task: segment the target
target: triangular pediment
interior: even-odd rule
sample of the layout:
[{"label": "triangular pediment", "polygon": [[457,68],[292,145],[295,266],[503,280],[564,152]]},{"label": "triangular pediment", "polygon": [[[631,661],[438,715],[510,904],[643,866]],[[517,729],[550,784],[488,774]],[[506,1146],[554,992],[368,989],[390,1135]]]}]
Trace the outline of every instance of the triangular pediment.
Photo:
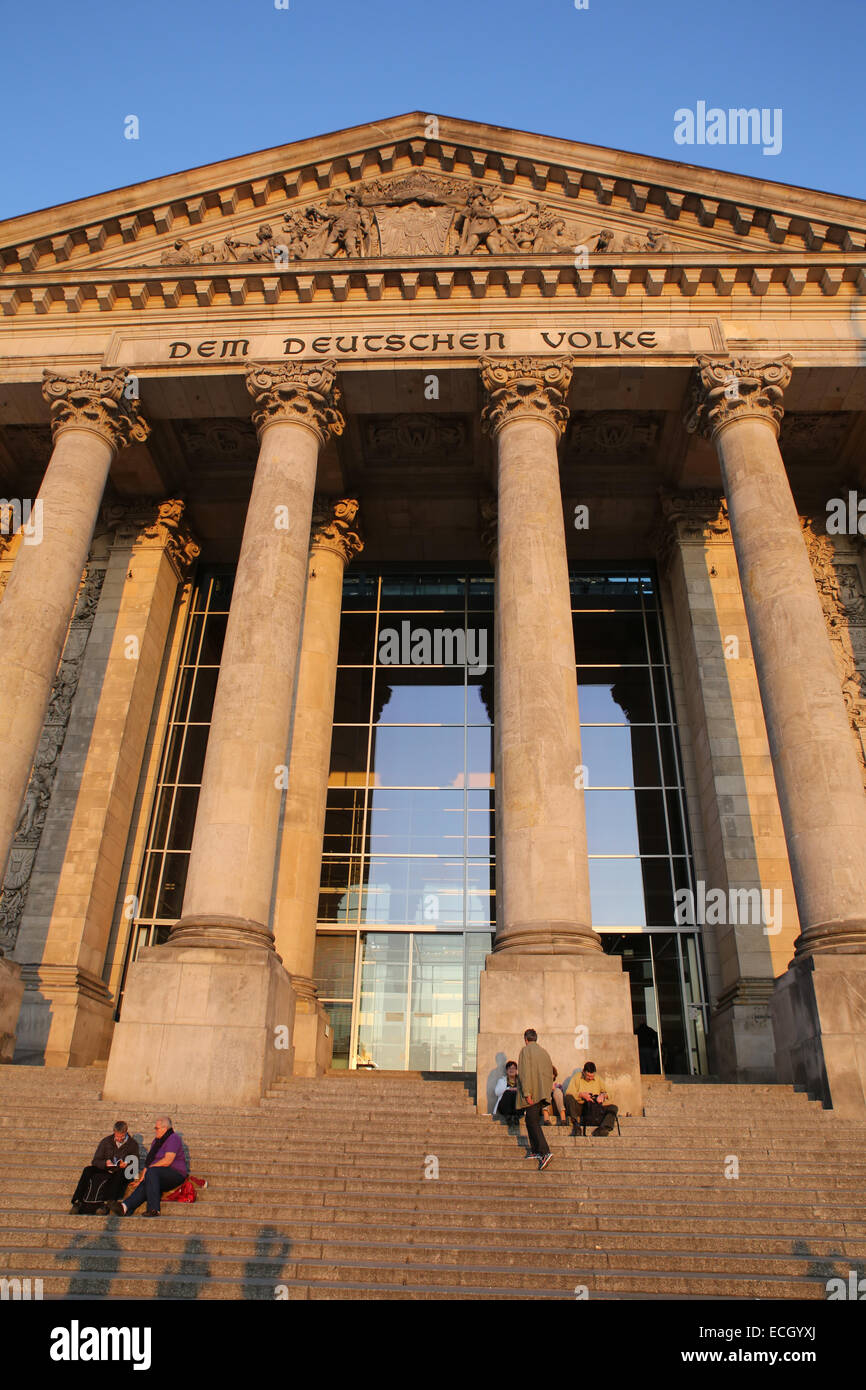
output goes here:
[{"label": "triangular pediment", "polygon": [[0,223],[0,253],[4,274],[62,275],[64,281],[92,273],[152,276],[193,267],[196,275],[245,273],[318,262],[409,261],[431,257],[548,259],[585,253],[605,257],[715,260],[743,255],[774,260],[790,252],[860,252],[866,244],[866,206],[861,201],[661,160],[467,122],[415,113],[143,183]]}]

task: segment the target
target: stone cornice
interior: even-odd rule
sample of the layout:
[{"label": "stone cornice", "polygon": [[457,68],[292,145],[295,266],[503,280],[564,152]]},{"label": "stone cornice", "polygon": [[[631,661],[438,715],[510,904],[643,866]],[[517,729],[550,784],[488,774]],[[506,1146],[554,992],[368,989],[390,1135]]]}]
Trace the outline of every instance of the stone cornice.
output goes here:
[{"label": "stone cornice", "polygon": [[774,426],[777,436],[784,413],[782,402],[784,391],[791,379],[791,355],[781,355],[772,360],[732,357],[716,359],[699,354],[685,417],[686,428],[712,440],[722,428],[738,420],[758,417],[766,420]]},{"label": "stone cornice", "polygon": [[143,442],[149,434],[149,427],[140,413],[137,400],[126,400],[124,394],[129,374],[122,369],[98,371],[83,370],[75,374],[63,375],[44,369],[42,393],[50,408],[51,427],[55,441],[59,432],[70,427],[87,428],[103,435],[116,450],[133,441]]},{"label": "stone cornice", "polygon": [[0,313],[6,317],[81,314],[100,320],[105,313],[197,307],[204,308],[267,304],[343,303],[351,290],[362,290],[368,301],[380,301],[389,290],[405,301],[416,300],[419,290],[432,290],[437,300],[486,298],[507,303],[520,298],[593,299],[613,304],[633,286],[642,286],[648,299],[671,293],[680,298],[699,297],[722,306],[735,295],[758,299],[771,295],[817,300],[866,294],[866,271],[862,254],[785,256],[772,264],[743,256],[707,257],[635,252],[624,255],[598,255],[589,267],[575,266],[568,255],[483,257],[394,259],[302,261],[287,269],[252,265],[145,268],[139,273],[91,270],[74,276],[6,275],[0,281]]},{"label": "stone cornice", "polygon": [[524,356],[506,359],[481,358],[480,365],[486,400],[481,416],[484,429],[495,435],[506,423],[519,418],[540,419],[552,426],[558,436],[564,433],[569,416],[566,400],[572,374],[572,359],[568,357],[538,357]]},{"label": "stone cornice", "polygon": [[354,525],[360,505],[356,498],[341,498],[337,499],[316,495],[314,502],[310,543],[311,555],[322,549],[332,551],[340,556],[347,566],[364,549],[364,542]]},{"label": "stone cornice", "polygon": [[304,425],[318,435],[323,447],[331,435],[342,435],[345,423],[339,408],[340,392],[336,384],[337,363],[333,361],[307,363],[278,361],[269,363],[251,363],[247,365],[246,382],[248,391],[254,397],[255,405],[251,413],[254,425],[259,433],[268,425],[275,422],[292,422]]}]

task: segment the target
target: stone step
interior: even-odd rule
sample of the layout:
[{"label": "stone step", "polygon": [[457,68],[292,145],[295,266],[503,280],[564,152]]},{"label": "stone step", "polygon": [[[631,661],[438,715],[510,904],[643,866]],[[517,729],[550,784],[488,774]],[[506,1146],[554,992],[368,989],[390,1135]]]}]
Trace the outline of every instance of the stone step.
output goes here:
[{"label": "stone step", "polygon": [[[188,1241],[179,1256],[183,1273],[217,1272],[224,1277],[242,1278],[250,1274],[278,1279],[299,1277],[305,1265],[373,1266],[397,1275],[406,1267],[439,1268],[459,1276],[468,1269],[479,1273],[493,1265],[507,1283],[516,1279],[521,1287],[556,1275],[578,1279],[582,1271],[635,1271],[691,1273],[698,1275],[749,1275],[800,1278],[847,1277],[852,1262],[844,1256],[834,1256],[706,1251],[591,1247],[558,1248],[548,1243],[535,1252],[464,1242],[448,1245],[388,1242],[368,1238],[359,1242],[323,1241],[293,1241],[274,1232],[250,1251],[226,1253],[203,1249],[201,1240]],[[10,1244],[0,1243],[0,1270],[26,1276],[35,1257],[42,1268],[64,1273],[74,1260],[80,1273],[154,1274],[154,1262],[166,1258],[163,1251],[75,1244],[63,1249]]]},{"label": "stone step", "polygon": [[519,1274],[493,1266],[445,1270],[435,1265],[393,1268],[370,1261],[349,1266],[310,1262],[299,1263],[294,1278],[284,1273],[279,1280],[251,1275],[238,1279],[168,1270],[160,1274],[77,1273],[58,1275],[50,1268],[27,1270],[28,1277],[43,1279],[45,1293],[50,1297],[111,1296],[118,1299],[178,1298],[234,1299],[275,1301],[276,1285],[287,1285],[288,1295],[296,1287],[298,1298],[331,1297],[329,1286],[348,1296],[366,1298],[379,1295],[463,1298],[472,1294],[492,1300],[510,1290],[513,1297],[567,1298],[574,1301],[576,1286],[587,1287],[591,1300],[600,1295],[651,1294],[667,1297],[821,1300],[826,1299],[826,1279],[766,1275],[700,1274],[690,1271],[659,1271],[582,1269],[579,1277],[540,1270],[532,1274]]},{"label": "stone step", "polygon": [[[266,1255],[269,1243],[287,1241],[294,1258],[315,1256],[325,1245],[345,1258],[345,1247],[381,1250],[504,1251],[509,1261],[526,1257],[589,1258],[590,1252],[702,1256],[744,1259],[782,1256],[799,1261],[832,1260],[863,1261],[866,1256],[866,1239],[804,1240],[770,1236],[761,1237],[677,1234],[664,1231],[573,1231],[557,1227],[552,1231],[536,1226],[519,1230],[485,1229],[474,1226],[448,1227],[378,1224],[373,1234],[367,1223],[290,1221],[283,1219],[279,1232],[263,1241],[261,1224],[252,1223],[245,1233],[198,1232],[197,1243],[201,1253],[240,1257]],[[8,1225],[0,1229],[0,1259],[51,1250],[67,1259],[71,1250],[85,1250],[88,1258],[108,1260],[119,1252],[138,1255],[184,1253],[189,1243],[189,1229],[167,1228],[161,1217],[158,1233],[150,1223],[136,1218],[68,1218],[65,1226],[38,1229]],[[80,1244],[83,1230],[89,1236],[85,1247]]]},{"label": "stone step", "polygon": [[[556,1226],[550,1227],[546,1211],[511,1211],[506,1227],[486,1208],[455,1212],[440,1205],[433,1218],[419,1208],[389,1212],[386,1223],[378,1211],[374,1231],[417,1232],[420,1228],[425,1238],[437,1231],[445,1239],[456,1231],[478,1237],[490,1235],[507,1241],[537,1238],[542,1246],[556,1232],[592,1233],[621,1242],[664,1239],[668,1235],[690,1248],[696,1235],[704,1246],[712,1242],[776,1242],[781,1250],[805,1244],[803,1218],[770,1220],[746,1215],[736,1218],[685,1216],[646,1217],[642,1212],[621,1215],[574,1213],[566,1208],[557,1213]],[[86,1231],[96,1241],[103,1230],[110,1230],[112,1239],[121,1239],[118,1219],[68,1214],[51,1207],[22,1206],[0,1212],[0,1230],[25,1231],[53,1240],[52,1232],[60,1232],[63,1239]],[[370,1233],[370,1209],[345,1202],[337,1213],[320,1202],[283,1203],[278,1207],[280,1231],[294,1229],[301,1235],[326,1239],[332,1231]],[[195,1203],[195,1230],[211,1239],[257,1236],[261,1229],[262,1215],[240,1216],[236,1207],[209,1201]],[[866,1243],[866,1210],[862,1220],[810,1220],[808,1246],[826,1243],[831,1254],[844,1250],[844,1243]],[[163,1204],[159,1231],[187,1239],[192,1225],[187,1205]],[[158,1239],[149,1223],[132,1217],[122,1225],[123,1239]]]}]

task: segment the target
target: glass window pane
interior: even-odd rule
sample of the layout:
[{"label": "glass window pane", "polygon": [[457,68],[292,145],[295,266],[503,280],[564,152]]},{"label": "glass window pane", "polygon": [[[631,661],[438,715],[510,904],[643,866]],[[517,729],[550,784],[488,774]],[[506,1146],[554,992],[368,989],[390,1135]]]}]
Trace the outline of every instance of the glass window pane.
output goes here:
[{"label": "glass window pane", "polygon": [[176,789],[171,829],[169,840],[169,847],[174,850],[187,850],[191,847],[195,823],[196,812],[200,793],[199,787],[181,786]]},{"label": "glass window pane", "polygon": [[465,601],[465,580],[460,576],[418,575],[414,576],[382,577],[380,606],[382,611],[454,611],[463,612]]},{"label": "glass window pane", "polygon": [[468,787],[473,788],[493,787],[493,727],[487,727],[470,727],[467,732]]},{"label": "glass window pane", "polygon": [[356,859],[322,858],[318,916],[318,920],[324,923],[358,922],[360,891],[358,886],[360,877],[360,861]]},{"label": "glass window pane", "polygon": [[330,763],[329,786],[343,786],[347,787],[363,785],[366,781],[368,726],[335,726],[333,730]]},{"label": "glass window pane", "polygon": [[590,854],[637,855],[664,854],[668,853],[668,841],[664,815],[664,800],[661,791],[604,791],[590,789],[585,792],[588,845]]},{"label": "glass window pane", "polygon": [[487,860],[468,860],[466,867],[467,888],[466,909],[466,925],[482,925],[495,922],[495,871],[492,862]]},{"label": "glass window pane", "polygon": [[579,665],[646,664],[648,659],[643,620],[641,613],[627,614],[598,610],[573,614],[573,623],[576,659]]},{"label": "glass window pane", "polygon": [[328,788],[323,845],[323,852],[327,854],[339,854],[347,857],[361,853],[363,845],[365,792],[362,788],[355,790]]},{"label": "glass window pane", "polygon": [[370,717],[373,672],[371,667],[365,668],[340,668],[337,673],[335,696],[334,721],[337,724],[367,723]]},{"label": "glass window pane", "polygon": [[165,856],[165,868],[155,916],[176,919],[181,915],[183,896],[189,863],[189,854],[170,853]]},{"label": "glass window pane", "polygon": [[406,1068],[407,1025],[410,959],[408,935],[400,933],[367,933],[362,938],[362,950],[357,1040],[357,1064],[387,1070],[401,1070]]},{"label": "glass window pane", "polygon": [[644,902],[644,886],[640,861],[635,859],[598,859],[590,857],[589,864],[592,922],[596,930],[606,927],[621,926],[646,926],[646,912]]},{"label": "glass window pane", "polygon": [[315,957],[313,973],[314,983],[321,999],[351,999],[353,995],[355,956],[355,934],[343,935],[327,933],[319,933],[316,938]]},{"label": "glass window pane", "polygon": [[362,914],[362,920],[369,924],[418,926],[433,930],[444,926],[463,927],[464,859],[394,857],[371,859],[366,867]]},{"label": "glass window pane", "polygon": [[371,792],[368,848],[371,853],[386,854],[462,854],[464,850],[464,801],[462,791],[384,790],[377,788]]},{"label": "glass window pane", "polygon": [[197,670],[193,694],[190,704],[188,718],[192,723],[209,723],[212,713],[219,671],[218,667],[201,667]]},{"label": "glass window pane", "polygon": [[494,678],[492,666],[482,676],[470,669],[467,674],[467,722],[471,725],[491,725],[494,717]]},{"label": "glass window pane", "polygon": [[357,666],[372,665],[374,660],[374,644],[376,620],[374,614],[344,613],[341,620],[338,659],[340,665]]},{"label": "glass window pane", "polygon": [[465,678],[463,668],[399,667],[384,666],[377,669],[375,677],[375,720],[380,724],[463,724],[465,707]]},{"label": "glass window pane", "polygon": [[581,760],[587,769],[586,787],[602,787],[661,786],[661,779],[655,729],[647,726],[621,727],[582,726],[580,734],[581,742]]},{"label": "glass window pane", "polygon": [[206,620],[201,648],[199,656],[199,665],[220,665],[228,620],[228,614],[209,614]]},{"label": "glass window pane", "polygon": [[331,1067],[335,1070],[347,1069],[349,1065],[352,1007],[351,1003],[342,1003],[324,1002],[324,1007],[328,1016],[332,1032],[333,1048]]},{"label": "glass window pane", "polygon": [[343,610],[358,611],[375,611],[377,605],[378,585],[378,577],[353,570],[344,578],[343,589]]},{"label": "glass window pane", "polygon": [[187,666],[180,669],[175,697],[175,704],[173,718],[176,722],[184,721],[188,716],[189,703],[193,687],[195,675],[195,668]]},{"label": "glass window pane", "polygon": [[178,775],[178,782],[200,785],[210,725],[189,725],[186,729],[186,735]]},{"label": "glass window pane", "polygon": [[200,615],[194,615],[189,619],[183,658],[183,664],[194,665],[197,661],[203,626],[205,619]]},{"label": "glass window pane", "polygon": [[462,786],[464,769],[464,727],[441,727],[413,728],[384,726],[374,729],[371,759],[371,781],[379,786],[402,786],[453,787]]},{"label": "glass window pane", "polygon": [[578,689],[580,716],[582,723],[652,723],[655,718],[651,694],[648,668],[602,668],[592,669],[578,667]]}]

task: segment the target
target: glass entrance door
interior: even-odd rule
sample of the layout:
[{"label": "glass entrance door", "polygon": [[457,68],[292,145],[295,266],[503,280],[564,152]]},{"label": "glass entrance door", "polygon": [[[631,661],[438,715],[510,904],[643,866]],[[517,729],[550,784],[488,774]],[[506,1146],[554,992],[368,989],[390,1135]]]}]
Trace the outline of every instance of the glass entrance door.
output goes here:
[{"label": "glass entrance door", "polygon": [[354,1049],[355,1066],[379,1069],[456,1072],[473,1069],[475,1058],[475,1036],[466,1039],[466,1005],[477,1016],[477,976],[492,945],[487,933],[469,936],[470,948],[464,933],[435,933],[369,932],[362,935]]}]

